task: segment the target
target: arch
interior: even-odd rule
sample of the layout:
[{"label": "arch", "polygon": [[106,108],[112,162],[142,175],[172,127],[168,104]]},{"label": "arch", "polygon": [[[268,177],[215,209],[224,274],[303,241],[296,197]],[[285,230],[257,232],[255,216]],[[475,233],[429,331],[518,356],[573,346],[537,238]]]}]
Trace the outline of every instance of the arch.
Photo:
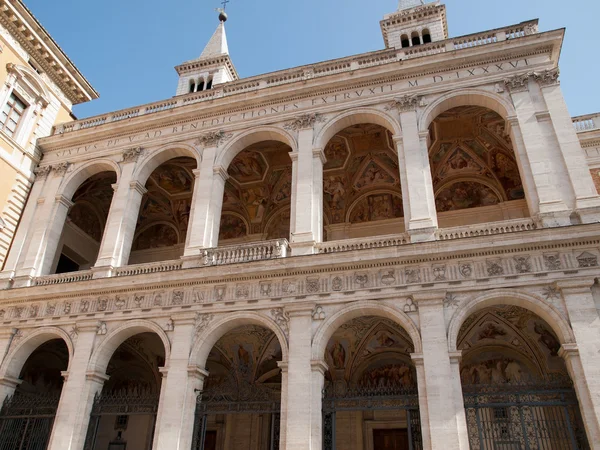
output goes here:
[{"label": "arch", "polygon": [[426,28],[422,30],[422,32],[423,44],[427,44],[432,42],[431,34],[429,30],[429,29]]},{"label": "arch", "polygon": [[408,35],[406,34],[402,34],[401,37],[401,46],[402,48],[406,48],[410,47],[411,43],[411,42]]},{"label": "arch", "polygon": [[35,350],[48,341],[55,339],[60,339],[64,341],[68,349],[69,367],[71,363],[74,351],[74,345],[68,333],[61,329],[56,327],[43,327],[36,330],[31,334],[22,339],[6,356],[0,368],[0,379],[5,378],[9,378],[18,379],[23,366],[29,357]]},{"label": "arch", "polygon": [[165,225],[174,230],[177,236],[177,242],[180,243],[181,241],[180,231],[175,226],[173,223],[165,221],[157,221],[159,222],[154,222],[147,225],[136,231],[134,235],[133,242],[143,233],[153,227],[160,225]]},{"label": "arch", "polygon": [[138,319],[126,322],[108,334],[98,347],[93,351],[88,367],[89,371],[104,374],[111,358],[119,346],[129,338],[137,334],[148,332],[156,334],[160,338],[164,345],[166,366],[169,364],[171,350],[169,339],[164,330],[157,324],[151,321]]},{"label": "arch", "polygon": [[497,113],[504,119],[516,115],[514,107],[502,97],[496,94],[480,89],[463,89],[450,92],[440,97],[430,104],[422,113],[419,118],[419,132],[427,132],[432,122],[441,114],[453,108],[463,106],[480,106],[491,110]]},{"label": "arch", "polygon": [[416,325],[405,313],[394,308],[376,301],[358,301],[339,311],[327,319],[318,329],[313,339],[312,350],[312,360],[319,360],[323,359],[328,342],[340,326],[349,321],[358,317],[369,316],[375,316],[389,319],[393,321],[403,328],[409,334],[414,346],[414,350],[417,354],[422,352],[422,345],[419,331]]},{"label": "arch", "polygon": [[358,108],[342,113],[334,117],[324,125],[320,132],[314,138],[315,148],[323,149],[334,136],[341,131],[351,126],[361,124],[374,124],[379,125],[396,135],[401,135],[401,127],[398,121],[389,114],[373,108]]},{"label": "arch", "polygon": [[162,164],[172,159],[179,157],[189,157],[195,160],[197,169],[199,168],[202,160],[202,154],[193,145],[182,143],[168,144],[153,151],[149,152],[149,154],[139,162],[132,178],[137,181],[140,185],[145,186],[148,179],[153,172],[157,168]]},{"label": "arch", "polygon": [[[383,189],[379,188],[381,189],[376,189],[366,192],[360,196],[356,199],[348,206],[346,215],[345,220],[346,223],[350,223],[350,218],[354,210],[359,204],[361,202],[370,196],[380,194],[390,194],[394,197],[399,198],[402,202],[402,195],[398,192],[388,189]],[[395,219],[401,219],[399,217]]]},{"label": "arch", "polygon": [[[264,230],[265,235],[266,235],[275,221],[281,219],[286,213],[290,214],[290,220],[291,222],[291,206],[288,205],[280,208],[274,211],[268,218],[265,225]],[[290,227],[290,229],[292,225],[290,222]],[[285,239],[289,239],[289,235],[288,237]]]},{"label": "arch", "polygon": [[108,159],[101,159],[86,163],[80,166],[69,175],[63,182],[59,193],[70,200],[81,185],[84,182],[91,177],[101,172],[115,172],[117,179],[117,183],[120,181],[121,170],[119,166],[115,161]]},{"label": "arch", "polygon": [[297,143],[294,137],[289,133],[281,128],[266,126],[256,128],[248,131],[241,134],[223,148],[218,154],[216,158],[215,165],[217,167],[221,166],[227,169],[236,156],[246,148],[254,144],[265,141],[276,141],[281,142],[291,147],[292,151],[297,151]]},{"label": "arch", "polygon": [[224,315],[208,325],[197,338],[190,355],[189,364],[205,367],[210,352],[219,339],[230,331],[241,326],[248,325],[257,325],[271,330],[276,336],[279,341],[282,351],[282,361],[288,361],[288,351],[287,338],[281,329],[274,320],[260,313],[247,311]]},{"label": "arch", "polygon": [[506,305],[517,306],[527,309],[536,314],[545,321],[553,329],[562,345],[575,342],[575,337],[568,321],[558,309],[539,298],[531,294],[518,291],[508,290],[496,290],[488,292],[462,304],[455,313],[450,322],[448,332],[448,343],[450,352],[457,352],[457,347],[458,335],[462,325],[469,316],[485,308],[497,305]]},{"label": "arch", "polygon": [[437,198],[440,193],[444,190],[458,183],[465,182],[475,182],[488,188],[493,191],[500,201],[503,202],[508,200],[506,193],[498,190],[497,186],[496,186],[487,179],[481,176],[477,175],[477,176],[466,177],[462,176],[451,178],[438,186],[434,193],[434,198]]}]

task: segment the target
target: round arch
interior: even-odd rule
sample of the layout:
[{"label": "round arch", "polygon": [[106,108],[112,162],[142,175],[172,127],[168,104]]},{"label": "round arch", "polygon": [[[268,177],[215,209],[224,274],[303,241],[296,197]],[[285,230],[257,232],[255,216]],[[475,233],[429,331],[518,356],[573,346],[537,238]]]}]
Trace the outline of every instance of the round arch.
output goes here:
[{"label": "round arch", "polygon": [[371,316],[375,316],[389,319],[393,321],[403,328],[409,334],[414,346],[414,352],[418,354],[422,352],[422,345],[419,331],[416,325],[405,313],[394,308],[376,301],[359,301],[339,311],[324,321],[317,331],[313,339],[312,350],[312,360],[323,360],[327,345],[329,341],[339,327],[345,323],[358,317]]},{"label": "round arch", "polygon": [[488,188],[493,191],[500,201],[504,202],[508,200],[505,192],[500,191],[487,179],[483,177],[479,176],[473,176],[469,177],[459,177],[451,178],[444,183],[439,185],[434,194],[435,199],[444,190],[458,183],[463,182],[475,182]]},{"label": "round arch", "polygon": [[132,320],[123,324],[108,334],[98,347],[93,351],[88,367],[90,372],[104,374],[111,358],[119,346],[129,338],[137,334],[148,332],[156,334],[162,341],[164,348],[166,365],[169,364],[171,348],[169,339],[165,332],[159,325],[154,322],[146,320]]},{"label": "round arch", "polygon": [[282,351],[282,361],[288,361],[288,351],[287,338],[281,329],[274,320],[260,313],[248,311],[249,312],[238,312],[231,314],[224,315],[208,325],[197,338],[190,355],[189,364],[199,366],[204,368],[210,352],[219,339],[229,332],[239,327],[246,325],[257,325],[271,330],[276,336],[279,341]]},{"label": "round arch", "polygon": [[342,113],[334,117],[325,124],[321,130],[315,137],[314,142],[315,148],[323,149],[331,139],[338,133],[348,127],[360,124],[375,124],[384,127],[395,135],[401,135],[401,127],[399,121],[389,114],[373,108],[360,108]]},{"label": "round arch", "polygon": [[22,339],[13,349],[9,351],[0,369],[0,379],[7,378],[18,379],[23,366],[29,357],[35,350],[48,341],[55,339],[60,339],[64,341],[68,350],[69,368],[72,360],[74,349],[73,343],[68,333],[61,329],[56,327],[41,327]]},{"label": "round arch", "polygon": [[497,113],[504,119],[517,115],[513,105],[500,95],[481,89],[460,89],[462,90],[452,91],[440,97],[430,104],[422,113],[419,118],[419,132],[427,132],[432,122],[441,114],[453,108],[463,106],[480,106],[491,110]]},{"label": "round arch", "polygon": [[84,164],[75,169],[63,182],[59,193],[70,200],[78,189],[86,180],[95,175],[102,172],[115,172],[117,179],[117,183],[120,181],[121,170],[119,166],[115,161],[108,159],[99,159]]},{"label": "round arch", "polygon": [[350,218],[354,210],[360,202],[372,195],[383,194],[390,194],[393,196],[402,200],[402,196],[397,192],[387,189],[374,189],[363,194],[352,202],[348,207],[345,219],[346,223],[350,223]]},{"label": "round arch", "polygon": [[284,129],[276,127],[259,127],[248,131],[241,134],[223,148],[218,154],[215,161],[215,167],[222,167],[227,169],[235,157],[246,148],[254,144],[265,141],[276,141],[281,142],[291,147],[292,151],[297,151],[297,143],[295,138]]},{"label": "round arch", "polygon": [[172,159],[179,157],[190,157],[196,161],[196,168],[199,169],[202,159],[201,153],[192,145],[181,143],[168,144],[150,152],[144,158],[139,161],[134,174],[133,179],[143,186],[144,186],[152,173],[162,164]]},{"label": "round arch", "polygon": [[172,223],[165,221],[157,221],[159,222],[154,222],[149,224],[138,230],[136,232],[134,235],[133,242],[143,233],[153,227],[159,225],[164,225],[172,229],[173,229],[177,236],[177,240],[178,244],[180,241],[181,235],[180,237],[180,232]]},{"label": "round arch", "polygon": [[562,345],[576,342],[572,329],[564,316],[558,309],[539,298],[531,294],[518,291],[506,290],[496,290],[491,292],[488,292],[462,304],[455,313],[450,322],[448,332],[448,344],[450,352],[457,352],[457,347],[458,335],[462,325],[469,316],[485,308],[498,305],[506,305],[517,306],[528,310],[536,314],[545,321],[553,329]]}]

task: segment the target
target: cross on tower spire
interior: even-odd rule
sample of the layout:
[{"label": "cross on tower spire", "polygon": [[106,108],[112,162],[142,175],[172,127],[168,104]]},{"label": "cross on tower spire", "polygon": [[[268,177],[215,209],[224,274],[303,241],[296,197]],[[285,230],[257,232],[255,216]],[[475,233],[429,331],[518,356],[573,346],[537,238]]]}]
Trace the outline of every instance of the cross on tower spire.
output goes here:
[{"label": "cross on tower spire", "polygon": [[222,0],[221,2],[222,6],[222,10],[225,11],[226,9],[227,4],[231,1],[229,0]]}]

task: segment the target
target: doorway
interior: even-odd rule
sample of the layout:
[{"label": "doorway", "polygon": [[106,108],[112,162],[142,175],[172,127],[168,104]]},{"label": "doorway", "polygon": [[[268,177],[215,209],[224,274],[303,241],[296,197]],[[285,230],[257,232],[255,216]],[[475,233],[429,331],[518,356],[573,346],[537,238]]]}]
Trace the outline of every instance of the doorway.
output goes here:
[{"label": "doorway", "polygon": [[409,450],[409,438],[407,429],[373,429],[373,446],[374,450]]}]

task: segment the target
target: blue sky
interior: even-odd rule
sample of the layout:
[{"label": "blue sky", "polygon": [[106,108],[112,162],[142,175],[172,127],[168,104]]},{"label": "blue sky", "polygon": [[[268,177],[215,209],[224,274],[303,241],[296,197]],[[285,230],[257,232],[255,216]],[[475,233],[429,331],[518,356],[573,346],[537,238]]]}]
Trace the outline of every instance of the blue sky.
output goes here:
[{"label": "blue sky", "polygon": [[[100,99],[75,107],[74,112],[80,118],[172,97],[175,92],[178,78],[173,66],[198,57],[218,23],[214,8],[219,6],[219,1],[197,0],[25,0],[26,4],[88,79],[100,94]],[[230,18],[227,25],[230,54],[241,77],[244,77],[384,48],[379,23],[384,15],[397,9],[397,0],[302,0],[298,1],[248,0],[231,0],[227,8]],[[562,0],[505,0],[498,2],[475,0],[446,0],[450,35],[457,36],[491,29],[539,17],[541,31],[567,27],[567,35],[561,58],[561,81],[571,115],[579,115],[600,111],[600,89],[597,82],[600,71],[600,60],[596,46],[600,1],[588,0],[566,2]]]}]

